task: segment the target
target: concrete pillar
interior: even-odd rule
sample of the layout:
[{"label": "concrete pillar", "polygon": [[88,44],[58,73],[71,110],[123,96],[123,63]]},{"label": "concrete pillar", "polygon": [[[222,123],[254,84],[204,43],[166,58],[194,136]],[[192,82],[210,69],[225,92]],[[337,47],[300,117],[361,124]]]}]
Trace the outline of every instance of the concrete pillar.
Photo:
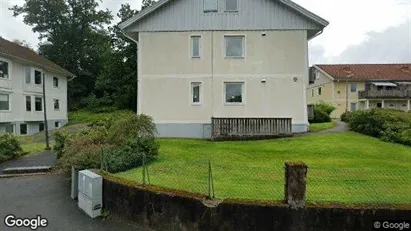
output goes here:
[{"label": "concrete pillar", "polygon": [[381,104],[383,109],[384,107],[385,109],[385,100],[382,100]]},{"label": "concrete pillar", "polygon": [[365,109],[367,109],[368,111],[369,107],[369,102],[370,104],[369,100],[366,100],[365,103]]},{"label": "concrete pillar", "polygon": [[408,100],[407,109],[409,111],[411,111],[411,100]]},{"label": "concrete pillar", "polygon": [[292,209],[296,209],[305,207],[306,197],[306,188],[307,168],[307,164],[300,162],[295,163],[287,162],[285,164],[285,201]]}]

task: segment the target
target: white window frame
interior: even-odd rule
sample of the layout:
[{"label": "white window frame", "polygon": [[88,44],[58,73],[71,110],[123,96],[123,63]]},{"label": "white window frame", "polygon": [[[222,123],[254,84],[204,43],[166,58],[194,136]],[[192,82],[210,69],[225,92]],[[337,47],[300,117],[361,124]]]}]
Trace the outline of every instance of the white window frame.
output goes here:
[{"label": "white window frame", "polygon": [[1,95],[7,95],[8,97],[8,105],[9,103],[8,108],[10,109],[6,110],[1,110],[0,108],[0,112],[10,112],[11,110],[11,99],[12,101],[11,97],[11,93],[4,92],[0,92]]},{"label": "white window frame", "polygon": [[[223,57],[226,59],[245,59],[246,55],[246,35],[244,34],[227,34],[223,35]],[[227,56],[227,41],[226,39],[230,37],[241,37],[243,38],[242,49],[242,56]]]},{"label": "white window frame", "polygon": [[[53,99],[53,105],[54,111],[60,111],[60,99]],[[59,106],[57,110],[55,107],[55,102],[58,101],[58,106]]]},{"label": "white window frame", "polygon": [[[201,35],[197,35],[193,34],[194,35],[190,35],[189,42],[190,50],[189,48],[190,52],[190,58],[193,59],[201,59],[202,55],[202,37]],[[193,42],[193,38],[199,38],[199,56],[195,56],[193,55],[194,51]]]},{"label": "white window frame", "polygon": [[237,8],[234,10],[228,10],[227,8],[227,4],[228,0],[225,0],[225,12],[238,12],[239,10],[239,0],[235,0],[237,1]]},{"label": "white window frame", "polygon": [[[204,97],[203,90],[203,82],[201,81],[193,81],[191,82],[190,83],[190,104],[193,106],[198,106],[203,104],[203,95]],[[200,98],[199,102],[194,102],[193,100],[193,96],[194,92],[193,90],[194,86],[198,86],[200,87],[199,100]]]},{"label": "white window frame", "polygon": [[[243,80],[236,81],[232,80],[234,81],[223,81],[223,104],[226,106],[241,106],[245,105],[246,101],[246,82]],[[242,102],[227,102],[226,99],[226,85],[228,84],[242,84]]]},{"label": "white window frame", "polygon": [[5,123],[5,132],[8,133],[7,130],[7,126],[11,126],[12,130],[12,132],[8,134],[13,134],[14,135],[16,131],[16,127],[15,124],[11,124],[7,123],[6,125]]},{"label": "white window frame", "polygon": [[[24,83],[27,84],[31,84],[32,80],[32,71],[31,67],[27,66],[25,66],[24,69]],[[29,72],[29,76],[27,78],[27,71]],[[26,81],[29,80],[28,82]]]},{"label": "white window frame", "polygon": [[[58,82],[60,82],[58,77],[57,76],[53,76],[53,87],[55,88],[59,88],[60,83]],[[54,83],[54,79],[57,79],[57,87]]]},{"label": "white window frame", "polygon": [[219,3],[218,0],[214,0],[216,1],[216,9],[206,9],[206,1],[209,1],[207,0],[203,0],[203,12],[206,13],[218,12],[218,7]]},{"label": "white window frame", "polygon": [[7,69],[8,73],[7,78],[0,77],[0,81],[1,80],[11,81],[11,74],[13,70],[12,69],[12,62],[11,60],[0,57],[0,61],[1,61],[5,62],[9,64],[8,67],[8,71]]},{"label": "white window frame", "polygon": [[[33,73],[34,73],[34,77],[33,75],[34,79],[34,84],[38,86],[41,86],[43,83],[43,71],[36,69],[35,69]],[[35,76],[36,71],[40,72],[40,84],[36,83],[36,80],[35,82],[36,78],[36,74]]]},{"label": "white window frame", "polygon": [[[357,110],[358,110],[357,106],[358,108],[358,103],[356,102],[351,102],[350,105],[350,111],[353,112]],[[355,105],[355,110],[352,110],[353,105]]]},{"label": "white window frame", "polygon": [[[35,96],[34,99],[34,111],[37,112],[43,112],[44,110],[44,101],[43,97],[39,96]],[[38,111],[36,108],[36,99],[39,98],[41,99],[41,108],[42,106],[41,111]]]},{"label": "white window frame", "polygon": [[321,96],[322,94],[322,87],[319,87],[317,90],[318,96]]},{"label": "white window frame", "polygon": [[[25,111],[27,112],[31,112],[33,111],[33,107],[31,106],[33,106],[32,101],[33,101],[31,96],[29,95],[25,95],[24,97],[25,107]],[[30,110],[27,110],[27,98],[30,98]]]},{"label": "white window frame", "polygon": [[[353,93],[357,92],[359,90],[357,89],[358,87],[357,83],[350,83],[350,92]],[[353,91],[353,86],[355,86],[355,91]]]}]

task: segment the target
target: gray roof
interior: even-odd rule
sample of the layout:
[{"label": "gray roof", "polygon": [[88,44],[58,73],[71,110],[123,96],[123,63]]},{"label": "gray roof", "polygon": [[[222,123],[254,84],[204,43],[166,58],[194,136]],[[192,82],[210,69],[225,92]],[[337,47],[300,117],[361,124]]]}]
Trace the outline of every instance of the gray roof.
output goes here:
[{"label": "gray roof", "polygon": [[[318,25],[318,28],[314,28],[320,30],[325,27],[329,24],[329,22],[315,14],[309,11],[297,4],[289,0],[270,0],[267,2],[273,1],[277,2],[284,6],[289,10],[293,11],[307,20],[312,24]],[[122,30],[129,29],[129,27],[132,25],[140,21],[155,12],[162,7],[171,2],[179,1],[177,0],[161,0],[156,2],[152,5],[141,11],[137,14],[123,22],[119,26]],[[254,1],[246,0],[247,4],[254,4],[258,1],[252,0]],[[292,29],[304,29],[302,28],[291,28]],[[310,27],[306,29],[315,29]],[[277,28],[280,29],[287,29],[285,28]],[[172,21],[171,17],[168,18]],[[192,1],[197,1],[195,0],[189,0]],[[256,23],[253,25],[257,25]],[[224,23],[227,24],[229,23]],[[255,28],[258,29],[260,28]]]}]

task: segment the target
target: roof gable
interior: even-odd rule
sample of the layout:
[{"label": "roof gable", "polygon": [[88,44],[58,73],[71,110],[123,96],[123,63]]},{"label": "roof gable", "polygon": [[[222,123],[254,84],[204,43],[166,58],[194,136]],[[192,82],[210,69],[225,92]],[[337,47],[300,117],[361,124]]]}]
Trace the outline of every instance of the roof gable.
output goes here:
[{"label": "roof gable", "polygon": [[44,66],[46,68],[57,73],[58,73],[73,77],[75,75],[68,71],[49,60],[41,56],[32,50],[23,46],[17,44],[9,41],[0,37],[0,54],[13,59],[17,59],[21,61],[31,63],[32,65],[36,65],[40,67]]},{"label": "roof gable", "polygon": [[160,0],[160,1],[142,11],[119,25],[122,29],[129,32],[152,31],[188,31],[211,30],[268,30],[283,29],[322,30],[329,22],[312,13],[291,1],[287,0],[239,0],[239,11],[234,13],[230,12],[224,12],[225,5],[225,1],[218,1],[219,12],[203,13],[203,0]]},{"label": "roof gable", "polygon": [[[389,81],[393,80],[404,81],[411,81],[411,63],[406,63],[404,64],[350,64],[328,65],[315,65],[316,69],[320,69],[336,80],[364,81],[380,80],[385,80]],[[346,77],[351,74],[354,76],[348,78]]]}]

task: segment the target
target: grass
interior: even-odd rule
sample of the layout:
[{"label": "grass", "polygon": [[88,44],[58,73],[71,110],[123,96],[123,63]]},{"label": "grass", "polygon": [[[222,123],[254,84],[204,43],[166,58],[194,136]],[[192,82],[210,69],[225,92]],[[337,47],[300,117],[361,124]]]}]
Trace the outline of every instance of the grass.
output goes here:
[{"label": "grass", "polygon": [[[45,150],[46,145],[45,142],[39,142],[35,136],[17,136],[17,140],[18,140],[23,150],[24,155],[34,155]],[[50,147],[54,146],[53,145],[53,142],[50,142]]]},{"label": "grass", "polygon": [[81,124],[85,124],[96,123],[100,121],[104,121],[107,118],[111,118],[109,117],[116,118],[120,118],[125,116],[126,115],[133,113],[132,111],[124,110],[120,111],[109,112],[99,113],[95,113],[87,111],[79,111],[69,112],[68,115],[68,119],[69,121],[67,125]]},{"label": "grass", "polygon": [[[256,200],[282,200],[284,196],[284,161],[303,161],[309,166],[307,192],[308,200],[312,202],[384,203],[410,203],[411,193],[411,148],[397,144],[383,142],[374,138],[351,132],[344,133],[310,136],[287,139],[265,141],[223,142],[211,142],[199,140],[166,139],[158,140],[161,146],[159,158],[148,166],[151,184],[171,188],[194,192],[208,194],[208,159],[211,163],[214,182],[215,198],[249,199]],[[142,182],[142,168],[137,168],[116,175],[133,181]]]},{"label": "grass", "polygon": [[309,130],[311,132],[317,132],[330,129],[334,127],[336,124],[336,122],[332,121],[334,122],[322,123],[314,123],[310,125]]}]

